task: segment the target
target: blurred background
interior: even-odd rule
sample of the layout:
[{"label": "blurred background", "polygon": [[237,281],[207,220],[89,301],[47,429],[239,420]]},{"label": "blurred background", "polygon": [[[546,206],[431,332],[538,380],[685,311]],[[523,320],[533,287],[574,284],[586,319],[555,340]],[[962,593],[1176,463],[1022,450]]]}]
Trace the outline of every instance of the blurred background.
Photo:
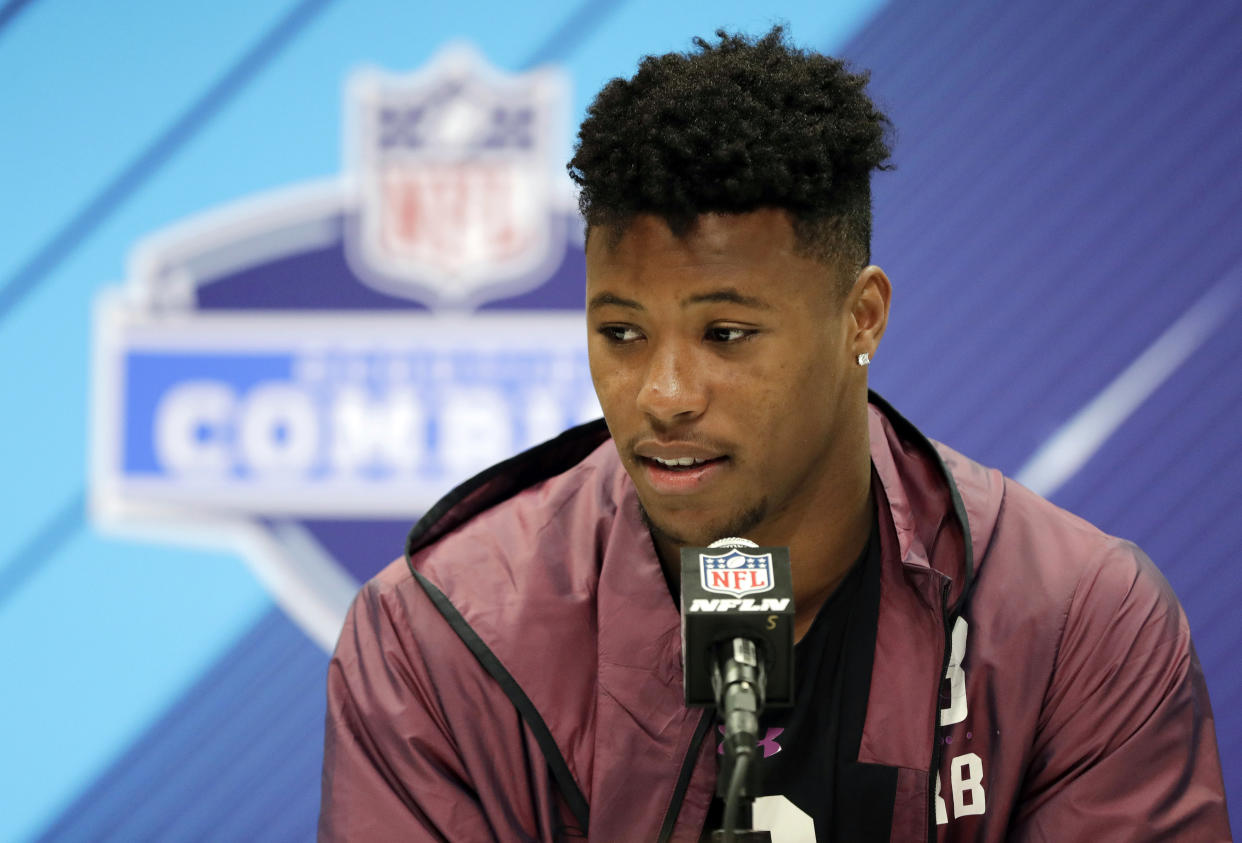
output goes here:
[{"label": "blurred background", "polygon": [[895,281],[892,323],[872,369],[873,386],[928,434],[1010,474],[1110,532],[1138,541],[1158,563],[1185,604],[1211,692],[1229,792],[1242,786],[1237,555],[1242,543],[1242,456],[1236,416],[1242,404],[1242,7],[1234,0],[1123,2],[844,0],[771,4],[590,0],[518,4],[479,0],[434,5],[373,0],[224,0],[183,3],[10,0],[0,6],[0,461],[4,474],[0,540],[0,840],[309,840],[316,829],[327,657],[351,593],[401,551],[405,530],[443,493],[479,468],[597,412],[586,374],[581,311],[581,234],[563,164],[591,95],[647,53],[681,49],[720,26],[757,33],[783,21],[798,44],[843,55],[873,73],[871,92],[896,124],[895,171],[876,175],[874,259]]}]

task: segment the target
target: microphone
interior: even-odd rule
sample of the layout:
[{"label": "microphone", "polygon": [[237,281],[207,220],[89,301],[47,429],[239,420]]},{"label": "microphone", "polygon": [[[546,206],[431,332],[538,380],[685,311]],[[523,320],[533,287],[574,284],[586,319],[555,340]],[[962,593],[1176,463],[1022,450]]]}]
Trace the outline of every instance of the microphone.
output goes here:
[{"label": "microphone", "polygon": [[758,786],[758,765],[753,762],[758,740],[759,716],[766,706],[788,706],[793,704],[794,601],[788,547],[759,547],[747,539],[727,538],[706,547],[681,548],[681,625],[685,700],[689,706],[715,705],[724,725],[724,763],[719,774],[718,795],[726,799],[726,829],[734,828],[729,805],[736,809],[737,799],[754,799]]}]

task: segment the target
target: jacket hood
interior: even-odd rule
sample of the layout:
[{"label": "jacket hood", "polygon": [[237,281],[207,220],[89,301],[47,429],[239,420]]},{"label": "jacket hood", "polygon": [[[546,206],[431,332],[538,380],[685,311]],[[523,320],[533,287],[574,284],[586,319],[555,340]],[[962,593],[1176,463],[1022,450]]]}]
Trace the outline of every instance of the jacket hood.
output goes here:
[{"label": "jacket hood", "polygon": [[407,538],[405,555],[407,560],[420,549],[433,543],[482,512],[507,500],[523,490],[568,470],[583,459],[610,437],[602,417],[567,430],[553,439],[533,447],[489,468],[455,488],[436,503],[413,527]]},{"label": "jacket hood", "polygon": [[[999,471],[982,466],[942,444],[929,439],[874,391],[869,394],[871,456],[892,516],[903,565],[934,569],[950,580],[949,605],[954,613],[966,595],[993,534],[1003,495],[1003,477]],[[454,489],[425,514],[412,529],[406,543],[406,558],[442,537],[480,513],[545,480],[571,469],[610,437],[603,418],[567,430],[555,438],[534,447],[488,469]]]}]

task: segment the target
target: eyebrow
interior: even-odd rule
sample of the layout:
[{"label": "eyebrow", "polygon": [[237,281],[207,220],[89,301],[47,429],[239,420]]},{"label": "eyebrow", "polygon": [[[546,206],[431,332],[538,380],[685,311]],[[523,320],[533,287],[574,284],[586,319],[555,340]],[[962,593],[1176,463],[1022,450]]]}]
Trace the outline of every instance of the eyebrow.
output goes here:
[{"label": "eyebrow", "polygon": [[745,295],[731,287],[705,293],[695,294],[681,301],[682,306],[703,303],[731,303],[762,310],[772,310],[772,305],[760,298]]},{"label": "eyebrow", "polygon": [[[734,288],[724,288],[717,290],[691,295],[681,301],[682,307],[704,303],[731,303],[762,310],[769,310],[773,307],[763,299],[742,294]],[[621,297],[608,292],[604,292],[592,297],[586,308],[591,310],[610,305],[618,306],[640,311],[646,310],[639,302]]]},{"label": "eyebrow", "polygon": [[645,309],[639,302],[632,300],[623,298],[608,292],[603,292],[595,296],[588,302],[587,309],[591,310],[610,305],[619,306],[641,311]]}]

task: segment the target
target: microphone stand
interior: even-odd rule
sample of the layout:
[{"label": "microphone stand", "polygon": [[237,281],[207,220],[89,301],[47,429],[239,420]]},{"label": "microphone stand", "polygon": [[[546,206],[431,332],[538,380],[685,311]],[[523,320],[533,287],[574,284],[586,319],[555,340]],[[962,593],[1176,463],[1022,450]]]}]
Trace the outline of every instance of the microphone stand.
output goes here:
[{"label": "microphone stand", "polygon": [[724,799],[723,827],[712,832],[712,843],[771,843],[771,832],[753,830],[753,802],[759,788],[758,745],[759,714],[763,706],[766,671],[753,642],[744,638],[736,638],[731,641],[722,642],[712,665],[712,684],[716,694],[718,712],[724,722],[724,761],[718,769],[717,794]]},{"label": "microphone stand", "polygon": [[753,829],[753,791],[737,784],[751,777],[749,770],[753,767],[754,754],[740,756],[733,762],[731,774],[726,775],[729,765],[722,765],[718,774],[718,794],[723,790],[726,805],[721,829],[712,830],[711,843],[772,843],[770,831]]}]

